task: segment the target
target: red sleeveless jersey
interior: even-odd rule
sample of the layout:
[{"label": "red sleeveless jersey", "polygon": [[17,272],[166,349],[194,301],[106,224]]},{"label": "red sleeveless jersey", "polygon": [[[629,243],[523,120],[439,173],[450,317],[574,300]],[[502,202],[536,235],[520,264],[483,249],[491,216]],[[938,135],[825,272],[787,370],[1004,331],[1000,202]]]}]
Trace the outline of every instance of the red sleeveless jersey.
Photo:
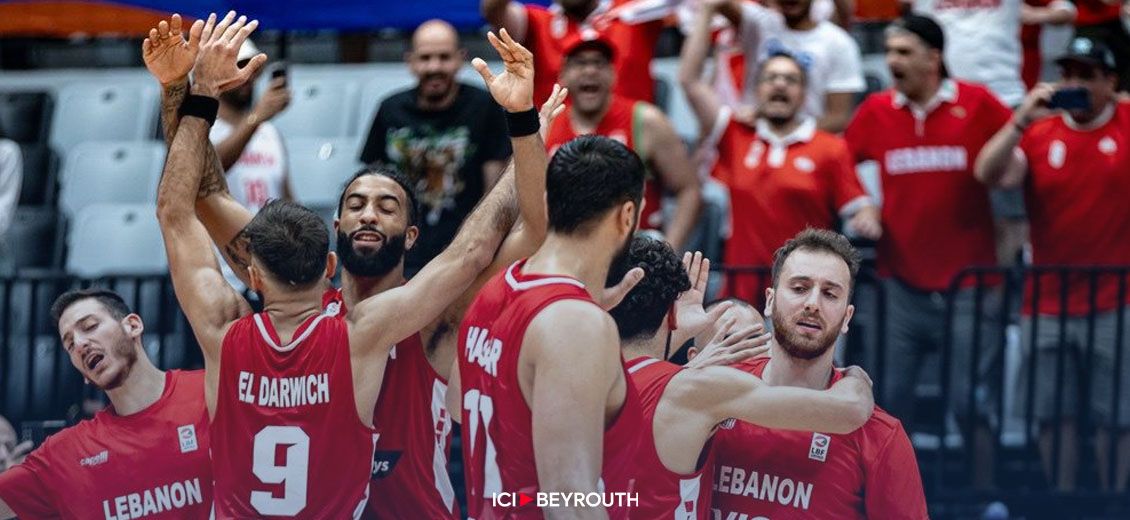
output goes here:
[{"label": "red sleeveless jersey", "polygon": [[347,325],[343,318],[326,313],[310,318],[297,329],[291,342],[283,346],[267,314],[261,313],[244,317],[231,326],[223,341],[217,407],[211,428],[216,518],[286,517],[303,518],[359,518],[368,498],[368,483],[376,436],[374,430],[360,421],[355,403]]},{"label": "red sleeveless jersey", "polygon": [[656,409],[669,382],[683,369],[679,365],[649,357],[641,357],[628,361],[627,369],[633,383],[638,390],[642,406],[644,423],[640,432],[643,442],[634,463],[636,476],[636,489],[640,491],[640,506],[630,512],[633,519],[706,520],[709,516],[714,457],[711,440],[707,441],[699,458],[699,470],[687,476],[670,471],[661,461],[655,442],[654,430]]},{"label": "red sleeveless jersey", "polygon": [[51,436],[22,463],[0,474],[0,497],[19,517],[27,519],[60,519],[127,520],[133,518],[162,519],[209,519],[212,506],[212,466],[209,456],[208,418],[204,398],[204,371],[174,371],[165,372],[165,386],[160,398],[145,409],[127,416],[118,415],[112,407],[99,412],[92,418]]},{"label": "red sleeveless jersey", "polygon": [[[592,134],[604,136],[619,142],[642,156],[644,151],[637,149],[638,140],[636,136],[640,126],[636,124],[637,114],[645,103],[631,100],[618,96],[613,96],[608,111]],[[644,200],[645,204],[639,225],[640,229],[662,229],[662,215],[661,208],[663,187],[659,179],[648,172],[645,184]],[[553,121],[546,137],[546,144],[550,157],[564,144],[581,135],[574,130],[571,123],[571,114],[572,106],[568,106],[562,114]]]},{"label": "red sleeveless jersey", "polygon": [[[438,374],[427,359],[421,337],[416,333],[392,347],[374,414],[374,426],[378,434],[370,481],[370,500],[362,519],[392,519],[409,518],[458,519],[458,507],[447,466],[452,434],[452,422],[445,406],[447,381]],[[328,289],[323,297],[323,304],[328,313],[344,315],[347,311],[340,289]]]},{"label": "red sleeveless jersey", "polygon": [[[468,513],[471,518],[543,518],[536,501],[523,504],[498,499],[500,494],[523,494],[533,499],[539,490],[532,437],[532,413],[519,387],[518,362],[525,331],[537,314],[552,303],[564,300],[592,301],[583,284],[574,278],[520,273],[524,260],[512,265],[487,283],[470,306],[460,328],[458,358],[462,389],[465,472],[468,498]],[[629,378],[623,406],[614,423],[604,430],[601,484],[605,493],[638,491],[633,479],[642,418],[638,394]],[[626,518],[630,511],[626,502],[608,508],[609,518]]]}]

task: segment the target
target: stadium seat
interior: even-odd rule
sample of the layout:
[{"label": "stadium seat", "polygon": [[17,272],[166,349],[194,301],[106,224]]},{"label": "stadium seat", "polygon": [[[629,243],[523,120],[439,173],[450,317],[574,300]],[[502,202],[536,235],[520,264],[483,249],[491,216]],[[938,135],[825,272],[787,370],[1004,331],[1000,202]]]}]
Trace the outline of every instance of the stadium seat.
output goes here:
[{"label": "stadium seat", "polygon": [[68,253],[66,263],[67,272],[82,277],[92,278],[115,274],[161,274],[167,271],[167,263],[161,233],[156,217],[156,208],[154,204],[92,204],[80,210],[68,235]]},{"label": "stadium seat", "polygon": [[79,400],[83,383],[81,375],[74,369],[54,333],[32,336],[21,335],[9,338],[10,358],[3,375],[6,382],[0,389],[8,394],[6,400],[8,410],[17,421],[22,420],[55,418],[65,412],[66,408]]},{"label": "stadium seat", "polygon": [[56,177],[58,169],[58,157],[46,143],[28,143],[20,145],[23,165],[23,174],[19,205],[54,206],[56,193]]},{"label": "stadium seat", "polygon": [[90,141],[79,144],[66,156],[60,178],[60,207],[69,218],[87,205],[101,203],[155,203],[157,191],[165,158],[164,144],[154,141],[126,142],[110,142]]},{"label": "stadium seat", "polygon": [[16,271],[23,269],[48,269],[57,265],[59,242],[57,237],[58,223],[57,213],[54,208],[25,206],[17,208],[8,234],[9,252],[13,258],[13,267]]},{"label": "stadium seat", "polygon": [[51,122],[50,143],[61,155],[66,155],[73,146],[84,141],[101,140],[112,140],[129,141],[147,139],[154,134],[157,117],[159,95],[156,84],[127,82],[116,83],[76,83],[67,85],[59,90],[57,105]]},{"label": "stadium seat", "polygon": [[22,143],[45,143],[47,139],[50,120],[52,101],[48,93],[42,92],[5,92],[0,94],[0,136]]},{"label": "stadium seat", "polygon": [[330,138],[354,135],[352,115],[356,112],[359,93],[359,86],[354,82],[325,77],[295,77],[290,79],[291,101],[288,107],[272,121],[285,138],[300,137],[323,137]]},{"label": "stadium seat", "polygon": [[331,139],[315,138],[295,138],[286,140],[290,162],[291,183],[297,201],[315,210],[330,208],[336,209],[344,183],[363,166],[358,159],[359,149],[354,139],[348,138]]}]

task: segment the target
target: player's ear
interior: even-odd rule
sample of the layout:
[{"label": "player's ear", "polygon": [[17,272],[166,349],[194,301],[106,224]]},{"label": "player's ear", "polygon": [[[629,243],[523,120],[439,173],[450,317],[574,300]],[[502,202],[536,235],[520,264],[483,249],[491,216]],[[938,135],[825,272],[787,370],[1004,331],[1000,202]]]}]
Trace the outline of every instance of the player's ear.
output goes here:
[{"label": "player's ear", "polygon": [[621,205],[617,219],[617,226],[621,235],[630,235],[634,230],[635,221],[638,215],[637,206],[634,201],[627,201]]},{"label": "player's ear", "polygon": [[763,316],[763,324],[765,321],[765,319],[772,317],[772,310],[775,297],[774,289],[771,287],[766,288],[766,289],[766,302],[764,311]]},{"label": "player's ear", "polygon": [[687,353],[687,357],[688,361],[692,360],[698,355],[699,351],[696,346],[691,345],[688,349]]},{"label": "player's ear", "polygon": [[247,267],[248,273],[248,287],[254,292],[261,292],[263,288],[262,274],[258,267],[253,263]]},{"label": "player's ear", "polygon": [[418,238],[419,234],[419,228],[415,226],[410,226],[406,229],[405,236],[405,250],[411,250],[413,247],[415,242]]},{"label": "player's ear", "polygon": [[336,272],[338,260],[336,253],[332,251],[327,253],[326,267],[324,275],[326,279],[332,279]]},{"label": "player's ear", "polygon": [[855,308],[854,305],[848,305],[841,329],[841,334],[847,334],[849,329],[849,325],[854,313]]},{"label": "player's ear", "polygon": [[340,232],[340,218],[335,217],[333,221],[332,228],[333,226],[333,231],[335,234],[339,232]]},{"label": "player's ear", "polygon": [[144,325],[140,316],[135,313],[131,313],[122,319],[122,324],[125,329],[128,336],[132,338],[140,338],[144,330]]}]

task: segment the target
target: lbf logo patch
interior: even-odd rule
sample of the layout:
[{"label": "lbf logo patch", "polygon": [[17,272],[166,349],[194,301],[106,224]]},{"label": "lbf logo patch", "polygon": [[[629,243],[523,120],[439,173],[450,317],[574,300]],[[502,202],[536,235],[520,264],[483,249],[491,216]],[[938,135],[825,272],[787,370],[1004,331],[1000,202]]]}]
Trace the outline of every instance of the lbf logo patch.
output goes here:
[{"label": "lbf logo patch", "polygon": [[187,453],[198,450],[198,444],[194,426],[190,424],[178,427],[178,437],[181,453]]},{"label": "lbf logo patch", "polygon": [[830,445],[831,438],[829,436],[819,433],[814,432],[809,454],[809,459],[818,461],[825,462]]}]

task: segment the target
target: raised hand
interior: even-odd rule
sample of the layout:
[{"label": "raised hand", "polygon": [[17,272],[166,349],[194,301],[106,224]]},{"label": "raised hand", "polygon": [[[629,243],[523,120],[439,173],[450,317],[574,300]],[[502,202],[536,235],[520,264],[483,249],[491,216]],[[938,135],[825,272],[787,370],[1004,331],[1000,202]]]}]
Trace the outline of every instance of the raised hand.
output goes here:
[{"label": "raised hand", "polygon": [[645,273],[643,269],[639,267],[635,267],[628,271],[621,280],[621,281],[614,286],[605,288],[600,297],[596,299],[596,303],[606,310],[609,310],[617,306],[638,283],[643,280]]},{"label": "raised hand", "polygon": [[705,311],[703,304],[709,276],[710,266],[709,259],[704,258],[701,252],[685,252],[683,259],[683,263],[692,284],[691,288],[681,294],[675,302],[674,306],[678,328],[674,331],[672,340],[673,344],[680,344],[696,336],[719,319],[733,304],[729,302],[722,303],[714,307],[709,313]]},{"label": "raised hand", "polygon": [[471,64],[481,75],[488,89],[497,103],[509,112],[522,112],[533,108],[534,67],[532,53],[514,40],[505,29],[500,29],[500,37],[491,32],[488,33],[488,40],[498,52],[503,61],[505,70],[497,76],[492,73],[486,63],[480,58],[475,58]]},{"label": "raised hand", "polygon": [[258,21],[254,20],[248,23],[245,15],[232,22],[236,12],[232,11],[216,25],[206,24],[202,32],[200,50],[195,68],[193,92],[198,94],[215,97],[221,93],[236,87],[248,81],[266,62],[267,58],[265,54],[261,53],[251,58],[247,65],[242,68],[237,67],[238,52],[242,44],[258,25]]},{"label": "raised hand", "polygon": [[[147,68],[160,83],[165,86],[185,82],[195,63],[198,55],[202,32],[205,25],[204,20],[198,20],[193,23],[186,35],[182,30],[182,20],[180,14],[173,14],[168,21],[162,20],[155,28],[151,28],[147,37],[142,42],[143,60]],[[208,23],[214,23],[216,15],[212,14]]]},{"label": "raised hand", "polygon": [[685,366],[689,368],[700,368],[708,366],[727,366],[751,358],[769,353],[769,346],[772,335],[765,333],[762,325],[749,326],[739,330],[732,330],[736,325],[736,318],[732,317],[723,322],[709,342],[703,346],[696,346],[690,350],[694,355],[688,354],[689,360]]},{"label": "raised hand", "polygon": [[565,107],[564,102],[568,94],[568,89],[561,86],[555,83],[551,94],[547,100],[542,106],[539,112],[540,128],[540,134],[544,142],[550,127],[554,119],[564,111]]},{"label": "raised hand", "polygon": [[270,120],[286,108],[289,104],[291,100],[291,93],[286,83],[286,78],[275,78],[270,82],[266,91],[260,98],[254,109],[255,115],[259,121],[265,121]]}]

